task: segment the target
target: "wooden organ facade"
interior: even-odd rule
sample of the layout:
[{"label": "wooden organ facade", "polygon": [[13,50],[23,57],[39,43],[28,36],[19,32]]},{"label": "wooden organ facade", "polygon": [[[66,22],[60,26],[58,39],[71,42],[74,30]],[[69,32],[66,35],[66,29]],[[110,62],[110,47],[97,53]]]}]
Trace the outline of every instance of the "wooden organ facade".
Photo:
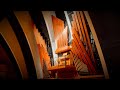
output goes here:
[{"label": "wooden organ facade", "polygon": [[[95,57],[95,54],[97,51],[94,43],[91,42],[93,38],[93,42],[94,40],[93,36],[91,39],[91,32],[86,20],[86,18],[83,12],[84,11],[73,11],[72,15],[70,16],[72,17],[71,26],[72,37],[73,37],[72,41],[70,45],[68,43],[68,37],[70,33],[68,30],[68,26],[66,25],[65,27],[64,21],[54,16],[51,16],[52,20],[54,34],[54,38],[56,42],[56,46],[57,46],[56,50],[54,51],[58,56],[57,60],[58,64],[59,65],[52,66],[51,64],[50,57],[48,54],[47,47],[43,38],[34,25],[34,31],[37,43],[41,62],[42,66],[43,74],[44,72],[44,77],[49,76],[50,76],[53,78],[91,78],[103,78],[104,76],[102,70],[97,70],[97,59],[99,59]],[[46,65],[46,69],[44,68]],[[43,71],[46,70],[45,72]]]},{"label": "wooden organ facade", "polygon": [[[95,44],[91,42],[93,38],[93,40],[94,40],[93,36],[91,39],[91,33],[90,29],[86,20],[86,18],[83,12],[84,11],[73,11],[71,24],[72,30],[72,38],[73,36],[72,42],[69,46],[68,43],[68,34],[69,34],[68,30],[68,26],[64,26],[64,21],[63,21],[58,18],[54,16],[52,16],[53,26],[55,37],[57,48],[55,52],[57,55],[58,53],[58,64],[57,66],[53,66],[48,69],[50,71],[56,73],[58,78],[76,78],[76,77],[80,79],[81,78],[100,78],[104,78],[104,76],[102,70],[97,70],[97,60],[95,60],[99,58],[98,56],[96,59],[95,55],[97,52],[97,50]],[[67,69],[68,73],[66,71]],[[69,66],[69,70],[68,68]]]},{"label": "wooden organ facade", "polygon": [[[45,38],[43,38],[42,32],[40,32],[36,26],[36,24],[32,23],[32,21],[30,17],[28,12],[14,12],[13,15],[14,19],[16,19],[17,25],[21,27],[18,31],[17,33],[17,29],[19,29],[12,24],[12,28],[10,27],[11,23],[15,21],[14,20],[9,21],[6,19],[2,22],[0,24],[1,27],[5,25],[4,23],[7,22],[6,24],[9,27],[5,28],[1,28],[0,33],[2,35],[6,38],[7,38],[7,43],[10,39],[9,45],[13,50],[14,55],[19,67],[18,68],[21,72],[22,78],[33,78],[33,77],[46,79],[45,78],[49,79],[53,78],[54,80],[55,78],[62,79],[77,79],[86,78],[84,79],[91,78],[109,78],[108,74],[107,69],[99,42],[95,33],[95,31],[87,11],[72,11],[71,16],[70,25],[71,23],[71,30],[69,30],[68,25],[64,23],[66,22],[56,16],[51,15],[52,23],[48,22],[53,26],[53,30],[49,31],[50,32],[54,33],[52,38],[55,40],[55,45],[56,43],[55,50],[50,51],[56,53],[58,57],[56,60],[58,65],[52,65],[52,61],[50,56]],[[4,31],[1,31],[5,29],[5,30],[10,29],[10,34],[13,36],[17,43],[15,46],[19,49],[17,53],[16,49],[12,43],[12,40],[8,34]],[[98,69],[99,65],[98,66],[99,62],[102,68],[103,69]],[[72,35],[72,40],[69,40],[69,35]],[[23,42],[20,37],[22,35],[24,39]],[[24,45],[26,45],[27,49],[24,48]],[[27,55],[31,56],[28,59]],[[54,47],[53,43],[52,45],[51,43],[52,47]],[[29,50],[29,51],[26,50],[30,49]],[[31,64],[31,65],[28,64],[32,63]],[[18,53],[18,52],[19,52],[19,56]],[[32,70],[31,68],[32,65]]]}]

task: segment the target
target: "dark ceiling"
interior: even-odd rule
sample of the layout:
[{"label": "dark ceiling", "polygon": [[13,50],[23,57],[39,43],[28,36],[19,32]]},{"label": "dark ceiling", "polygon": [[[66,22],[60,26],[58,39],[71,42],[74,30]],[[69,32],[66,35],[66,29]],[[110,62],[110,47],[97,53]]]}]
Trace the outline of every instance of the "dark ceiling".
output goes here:
[{"label": "dark ceiling", "polygon": [[4,11],[0,11],[0,22],[5,16],[5,12]]}]

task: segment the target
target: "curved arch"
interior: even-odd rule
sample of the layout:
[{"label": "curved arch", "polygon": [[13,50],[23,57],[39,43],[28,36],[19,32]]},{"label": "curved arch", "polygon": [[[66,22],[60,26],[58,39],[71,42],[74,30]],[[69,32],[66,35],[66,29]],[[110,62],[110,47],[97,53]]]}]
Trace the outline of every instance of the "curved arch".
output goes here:
[{"label": "curved arch", "polygon": [[27,39],[23,30],[21,26],[20,25],[20,24],[17,19],[15,15],[14,16],[14,12],[10,11],[12,12],[8,12],[7,16],[8,20],[9,21],[11,26],[12,26],[14,33],[15,33],[20,45],[23,55],[25,59],[25,62],[27,69],[29,77],[29,79],[36,79],[37,78],[36,73],[36,72],[33,59],[31,50],[30,49]]},{"label": "curved arch", "polygon": [[58,55],[56,53],[55,55],[56,46],[57,48],[56,43],[54,37],[53,25],[52,24],[52,19],[51,15],[56,16],[54,11],[42,11],[42,12],[45,22],[48,32],[50,39],[52,50],[54,62],[54,66],[55,65],[59,64],[57,62]]},{"label": "curved arch", "polygon": [[0,23],[0,33],[6,42],[10,49],[14,57],[19,68],[22,75],[23,80],[24,79],[27,79],[28,77],[28,73],[26,67],[25,62],[21,49],[18,41],[15,34],[12,29],[12,28],[9,23],[7,19],[5,17]]},{"label": "curved arch", "polygon": [[22,32],[24,32],[24,35],[27,41],[33,58],[33,63],[35,66],[36,73],[37,75],[38,80],[39,79],[43,78],[42,68],[41,67],[39,54],[36,39],[35,41],[35,36],[33,31],[32,22],[31,18],[28,11],[18,11],[14,12],[14,13],[22,29],[21,33]]}]

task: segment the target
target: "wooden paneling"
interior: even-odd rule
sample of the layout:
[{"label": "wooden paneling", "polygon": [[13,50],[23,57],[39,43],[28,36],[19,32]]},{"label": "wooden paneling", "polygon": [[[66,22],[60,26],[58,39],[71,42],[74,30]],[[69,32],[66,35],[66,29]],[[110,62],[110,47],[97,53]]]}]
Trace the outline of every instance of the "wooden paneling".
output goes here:
[{"label": "wooden paneling", "polygon": [[68,46],[68,27],[66,26],[64,30],[60,33],[59,32],[59,37],[57,39],[57,48],[55,52],[58,53],[62,53],[70,50],[70,46]]},{"label": "wooden paneling", "polygon": [[87,67],[84,67],[86,63],[89,72],[90,74],[94,74],[98,73],[96,71],[95,63],[93,62],[95,62],[91,46],[90,40],[87,29],[83,14],[83,13],[78,11],[74,11],[74,13],[72,15],[73,21],[71,22],[72,26],[72,31],[73,35],[72,33],[73,38],[71,46],[72,46],[70,54],[70,58],[73,60],[75,65],[76,65],[76,69],[79,69],[80,69],[80,67],[78,68],[77,63],[79,62],[77,61],[78,59],[80,63],[82,61],[84,64],[81,65],[82,68],[82,65],[85,69]]},{"label": "wooden paneling", "polygon": [[54,33],[54,38],[56,39],[59,35],[64,29],[64,21],[52,15],[52,20]]}]

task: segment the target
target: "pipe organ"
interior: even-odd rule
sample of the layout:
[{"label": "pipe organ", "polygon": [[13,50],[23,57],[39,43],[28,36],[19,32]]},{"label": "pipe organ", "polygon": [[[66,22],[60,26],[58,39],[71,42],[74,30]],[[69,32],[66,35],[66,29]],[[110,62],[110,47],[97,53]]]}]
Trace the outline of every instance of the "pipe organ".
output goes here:
[{"label": "pipe organ", "polygon": [[[89,35],[85,21],[85,19],[82,11],[78,12],[80,11],[74,11],[72,15],[73,21],[71,22],[72,26],[72,37],[73,35],[72,45],[71,45],[72,47],[70,55],[71,55],[71,59],[76,60],[74,59],[79,58],[77,59],[83,62],[83,63],[87,65],[89,73],[90,74],[96,74],[96,63],[93,52],[92,47],[90,40]],[[73,62],[76,63],[75,61]]]},{"label": "pipe organ", "polygon": [[[72,71],[74,66],[75,73],[73,70],[73,73],[71,72],[73,75],[74,78],[77,75],[94,75],[98,74],[97,69],[97,65],[96,60],[94,54],[96,52],[92,50],[95,50],[95,46],[91,42],[90,31],[88,26],[87,25],[86,19],[83,12],[81,11],[73,11],[71,24],[72,28],[72,38],[73,36],[72,42],[69,46],[68,43],[68,37],[69,33],[68,30],[68,26],[65,26],[64,28],[64,21],[63,21],[58,18],[54,16],[52,16],[53,26],[56,43],[57,47],[55,53],[58,54],[58,67],[57,65],[56,70],[61,66],[65,66],[64,68],[68,67],[67,66],[71,67]],[[59,76],[61,76],[63,75],[60,75],[58,72]]]}]

